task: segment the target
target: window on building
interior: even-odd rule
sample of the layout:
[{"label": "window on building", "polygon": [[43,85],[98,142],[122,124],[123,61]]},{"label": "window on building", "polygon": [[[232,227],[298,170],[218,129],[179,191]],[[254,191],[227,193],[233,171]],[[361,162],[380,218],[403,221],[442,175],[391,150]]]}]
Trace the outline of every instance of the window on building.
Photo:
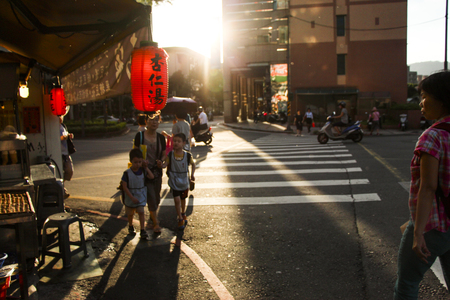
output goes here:
[{"label": "window on building", "polygon": [[338,15],[337,17],[336,15],[336,20],[337,36],[345,36],[345,15]]},{"label": "window on building", "polygon": [[258,44],[262,44],[269,43],[270,41],[270,35],[266,34],[268,35],[258,35],[257,38],[257,42]]},{"label": "window on building", "polygon": [[379,25],[379,17],[376,17],[375,20],[375,25]]},{"label": "window on building", "polygon": [[273,1],[274,7],[275,10],[284,9],[288,9],[288,0],[275,0]]},{"label": "window on building", "polygon": [[278,29],[278,43],[281,44],[288,44],[288,26],[279,26]]},{"label": "window on building", "polygon": [[315,21],[311,21],[311,28],[315,28]]},{"label": "window on building", "polygon": [[337,75],[345,75],[346,73],[346,55],[344,54],[338,54],[337,57]]}]

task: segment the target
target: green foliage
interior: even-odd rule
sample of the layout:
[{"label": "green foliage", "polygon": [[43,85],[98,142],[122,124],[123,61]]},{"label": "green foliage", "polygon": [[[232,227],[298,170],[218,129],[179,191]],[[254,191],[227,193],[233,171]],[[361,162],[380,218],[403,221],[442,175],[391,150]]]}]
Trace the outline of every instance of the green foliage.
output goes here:
[{"label": "green foliage", "polygon": [[407,90],[407,97],[410,98],[420,95],[418,93],[417,87],[417,84],[408,83]]},{"label": "green foliage", "polygon": [[[85,134],[96,133],[115,132],[124,129],[126,126],[126,122],[119,123],[110,121],[108,122],[106,128],[104,125],[103,120],[97,120],[93,121],[85,121]],[[82,131],[81,125],[81,121],[69,121],[64,123],[69,127],[69,132],[76,134],[80,134]]]},{"label": "green foliage", "polygon": [[192,92],[192,89],[187,79],[180,70],[173,73],[173,74],[169,79],[169,94],[174,94],[172,93],[176,92],[176,96],[183,97],[190,97]]}]

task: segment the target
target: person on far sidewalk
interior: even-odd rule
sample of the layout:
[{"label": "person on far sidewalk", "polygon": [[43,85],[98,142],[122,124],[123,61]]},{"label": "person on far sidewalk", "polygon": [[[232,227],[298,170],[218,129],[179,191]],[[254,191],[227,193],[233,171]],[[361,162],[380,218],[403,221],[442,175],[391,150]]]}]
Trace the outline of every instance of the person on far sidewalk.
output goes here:
[{"label": "person on far sidewalk", "polygon": [[139,114],[138,117],[137,122],[139,126],[138,128],[138,132],[145,131],[146,129],[146,122],[147,116],[144,114]]},{"label": "person on far sidewalk", "polygon": [[379,122],[380,116],[379,112],[378,112],[376,107],[373,107],[372,112],[369,116],[369,118],[368,122],[372,121],[372,125],[370,135],[372,135],[374,130],[376,129],[376,133],[378,137],[379,133]]},{"label": "person on far sidewalk", "polygon": [[302,131],[303,129],[303,125],[302,121],[303,121],[301,116],[301,112],[302,111],[298,110],[296,115],[294,117],[294,123],[296,127],[297,131],[297,134],[294,136],[301,136]]},{"label": "person on far sidewalk", "polygon": [[[74,171],[72,159],[69,152],[68,140],[72,140],[74,137],[73,133],[69,133],[67,128],[65,124],[63,123],[64,117],[63,115],[59,116],[60,130],[61,151],[62,155],[63,171],[63,184],[66,181],[70,181],[73,175]],[[70,195],[64,186],[64,199],[70,197]]]},{"label": "person on far sidewalk", "polygon": [[313,121],[313,113],[312,113],[310,108],[308,108],[307,111],[304,116],[303,121],[306,122],[308,130],[308,133],[310,133],[310,131]]}]

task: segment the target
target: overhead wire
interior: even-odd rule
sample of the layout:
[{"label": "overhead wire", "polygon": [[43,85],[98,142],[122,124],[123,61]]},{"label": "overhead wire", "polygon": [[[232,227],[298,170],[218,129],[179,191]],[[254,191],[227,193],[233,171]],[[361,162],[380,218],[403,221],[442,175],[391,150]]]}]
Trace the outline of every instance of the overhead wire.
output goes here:
[{"label": "overhead wire", "polygon": [[[407,25],[392,27],[379,28],[371,29],[367,29],[349,28],[345,28],[345,30],[352,31],[376,31],[393,30],[406,28],[414,26],[422,25],[423,24],[437,21],[442,19],[443,17],[440,18],[412,25]],[[299,18],[294,16],[290,16],[291,18],[296,19],[302,21],[306,23],[310,23],[314,21],[316,26],[324,27],[326,28],[337,29],[337,26],[326,25],[324,24],[316,23],[315,20],[311,20],[311,21]]]},{"label": "overhead wire", "polygon": [[[439,18],[411,25],[405,25],[392,27],[376,28],[369,29],[359,28],[350,28],[348,27],[344,29],[347,31],[354,31],[361,32],[368,31],[366,32],[375,31],[379,31],[394,30],[417,26],[429,23],[438,21],[443,19],[445,17],[440,17],[442,18]],[[321,26],[319,27],[329,28],[334,30],[337,29],[337,26],[331,25],[327,25],[315,22],[315,20],[308,20],[300,18],[295,16],[289,15],[282,17],[279,18],[291,18],[296,19],[303,22],[308,23],[314,22],[315,26]],[[252,28],[245,32],[236,33],[236,34],[241,35],[249,34],[250,33],[264,28],[278,21],[273,20],[261,26]]]}]

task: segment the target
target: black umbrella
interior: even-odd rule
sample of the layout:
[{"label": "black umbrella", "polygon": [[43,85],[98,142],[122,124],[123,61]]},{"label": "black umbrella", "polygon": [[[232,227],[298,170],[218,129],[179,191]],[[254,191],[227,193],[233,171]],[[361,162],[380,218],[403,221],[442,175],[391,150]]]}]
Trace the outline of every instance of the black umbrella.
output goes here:
[{"label": "black umbrella", "polygon": [[170,115],[179,112],[185,113],[194,112],[197,110],[197,104],[193,99],[187,98],[177,97],[174,97],[167,99],[166,105],[161,111],[162,114]]}]

